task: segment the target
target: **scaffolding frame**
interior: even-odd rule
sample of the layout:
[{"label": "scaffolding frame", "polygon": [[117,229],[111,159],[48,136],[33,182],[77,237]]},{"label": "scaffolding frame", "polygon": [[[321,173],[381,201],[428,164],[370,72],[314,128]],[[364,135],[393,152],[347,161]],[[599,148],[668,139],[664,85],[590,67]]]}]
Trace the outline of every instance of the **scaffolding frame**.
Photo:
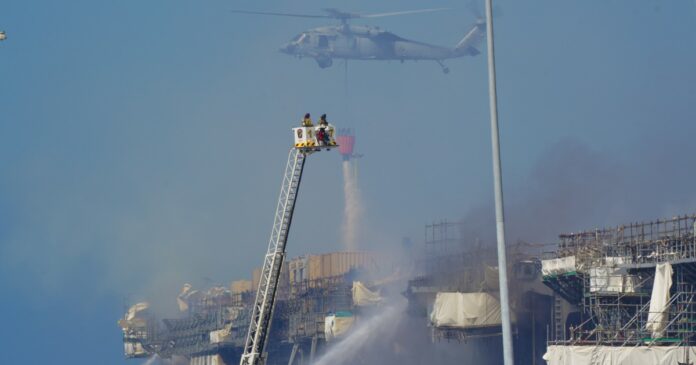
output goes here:
[{"label": "scaffolding frame", "polygon": [[[552,258],[575,257],[576,271],[561,275],[550,275],[544,278],[546,284],[564,297],[577,300],[582,310],[582,321],[578,326],[569,326],[570,338],[556,334],[548,341],[549,345],[596,345],[619,346],[668,345],[679,346],[696,344],[696,340],[693,335],[696,331],[696,215],[686,215],[648,222],[633,223],[616,227],[561,235],[557,251],[550,254]],[[646,328],[650,305],[650,300],[656,265],[669,262],[673,268],[673,284],[671,288],[667,323],[661,336],[654,338],[652,332]]]}]

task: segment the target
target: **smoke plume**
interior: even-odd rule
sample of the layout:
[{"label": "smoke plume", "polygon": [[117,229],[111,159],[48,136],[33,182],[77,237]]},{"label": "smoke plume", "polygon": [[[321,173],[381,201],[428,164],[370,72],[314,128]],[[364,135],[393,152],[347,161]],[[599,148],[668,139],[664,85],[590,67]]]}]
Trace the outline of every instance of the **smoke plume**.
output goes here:
[{"label": "smoke plume", "polygon": [[[686,147],[676,139],[661,144],[662,148],[640,158],[626,160],[597,151],[575,139],[565,139],[549,147],[532,169],[527,177],[505,186],[505,214],[508,245],[520,240],[537,243],[553,243],[560,233],[606,227],[637,221],[655,219],[693,213],[694,194],[688,169],[683,169],[683,159],[673,157],[682,155],[694,147]],[[463,219],[462,238],[470,240],[480,239],[483,244],[494,244],[496,240],[493,203],[487,202],[471,208]]]}]

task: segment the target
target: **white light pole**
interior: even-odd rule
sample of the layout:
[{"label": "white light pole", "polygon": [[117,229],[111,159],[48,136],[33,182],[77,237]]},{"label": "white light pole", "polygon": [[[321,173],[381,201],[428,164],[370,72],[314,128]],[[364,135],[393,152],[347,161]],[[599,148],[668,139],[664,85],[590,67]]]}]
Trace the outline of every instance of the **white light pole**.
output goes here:
[{"label": "white light pole", "polygon": [[504,217],[501,164],[497,108],[497,98],[493,27],[492,0],[486,0],[486,13],[489,83],[489,103],[491,122],[491,132],[495,199],[496,217],[497,247],[502,328],[503,338],[503,356],[505,365],[514,365],[511,329],[507,273]]}]

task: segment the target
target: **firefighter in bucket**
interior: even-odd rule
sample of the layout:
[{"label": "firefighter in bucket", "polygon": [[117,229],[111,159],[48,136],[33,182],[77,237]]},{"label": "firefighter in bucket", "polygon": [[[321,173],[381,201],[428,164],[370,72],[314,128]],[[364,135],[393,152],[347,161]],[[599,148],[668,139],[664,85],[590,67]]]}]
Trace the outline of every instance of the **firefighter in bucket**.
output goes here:
[{"label": "firefighter in bucket", "polygon": [[322,115],[319,122],[316,126],[312,123],[310,114],[307,112],[301,122],[301,127],[293,129],[296,148],[310,149],[311,148],[317,151],[322,147],[329,149],[332,147],[336,147],[337,145],[334,139],[335,130],[334,126],[327,122],[326,114]]}]

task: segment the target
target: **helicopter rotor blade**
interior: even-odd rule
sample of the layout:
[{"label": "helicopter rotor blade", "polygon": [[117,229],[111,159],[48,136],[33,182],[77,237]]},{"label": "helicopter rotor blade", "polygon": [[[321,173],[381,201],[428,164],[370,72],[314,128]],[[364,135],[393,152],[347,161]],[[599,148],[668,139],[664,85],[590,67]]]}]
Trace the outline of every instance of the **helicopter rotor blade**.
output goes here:
[{"label": "helicopter rotor blade", "polygon": [[[466,3],[466,8],[478,19],[484,19],[485,15],[481,9],[480,0],[471,0]],[[497,5],[493,5],[493,18],[500,18],[503,14],[502,8]]]},{"label": "helicopter rotor blade", "polygon": [[361,18],[360,14],[347,12],[334,8],[325,8],[321,9],[328,14],[327,17],[338,19],[346,19]]},{"label": "helicopter rotor blade", "polygon": [[322,15],[299,14],[293,13],[288,13],[266,12],[255,11],[237,10],[231,10],[231,12],[236,13],[247,14],[260,15],[283,16],[289,17],[310,18],[333,18],[332,16]]},{"label": "helicopter rotor blade", "polygon": [[405,11],[393,12],[384,13],[366,14],[356,14],[358,18],[373,18],[393,16],[406,15],[410,14],[423,13],[441,11],[448,10],[452,10],[449,8],[432,8],[430,9],[425,9]]}]

